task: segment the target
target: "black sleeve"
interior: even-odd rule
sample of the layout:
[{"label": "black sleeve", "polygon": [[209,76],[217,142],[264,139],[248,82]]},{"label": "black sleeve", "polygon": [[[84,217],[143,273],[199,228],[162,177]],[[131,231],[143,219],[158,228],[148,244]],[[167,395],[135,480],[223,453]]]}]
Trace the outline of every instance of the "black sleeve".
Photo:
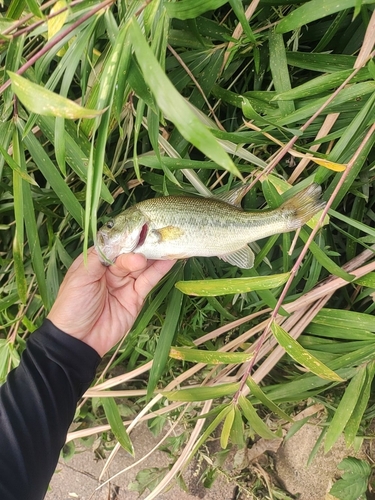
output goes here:
[{"label": "black sleeve", "polygon": [[49,320],[45,320],[42,326],[29,338],[19,366],[9,374],[7,381],[0,389],[0,500],[43,500],[58,460],[60,451],[64,444],[68,428],[73,419],[77,402],[88,387],[94,377],[100,358],[97,352],[88,345],[56,328]]}]

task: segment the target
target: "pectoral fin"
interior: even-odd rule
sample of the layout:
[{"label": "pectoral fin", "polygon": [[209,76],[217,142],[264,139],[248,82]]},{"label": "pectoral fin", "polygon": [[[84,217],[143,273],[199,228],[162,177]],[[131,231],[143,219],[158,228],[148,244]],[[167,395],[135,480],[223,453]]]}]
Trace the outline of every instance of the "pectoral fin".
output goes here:
[{"label": "pectoral fin", "polygon": [[181,228],[174,226],[170,225],[172,226],[167,226],[159,229],[155,229],[154,231],[157,235],[159,237],[159,241],[168,241],[175,240],[182,236],[184,232]]},{"label": "pectoral fin", "polygon": [[217,256],[222,260],[238,267],[245,269],[249,269],[253,267],[254,263],[254,254],[248,245],[247,245],[234,252],[228,254]]}]

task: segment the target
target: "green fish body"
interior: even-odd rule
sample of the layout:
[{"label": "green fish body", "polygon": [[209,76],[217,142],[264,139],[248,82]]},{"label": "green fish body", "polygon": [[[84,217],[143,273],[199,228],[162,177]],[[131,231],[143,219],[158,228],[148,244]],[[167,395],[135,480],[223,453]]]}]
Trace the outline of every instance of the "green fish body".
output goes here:
[{"label": "green fish body", "polygon": [[98,232],[96,246],[99,254],[104,262],[113,262],[119,254],[132,252],[142,253],[149,259],[180,259],[195,256],[217,256],[223,260],[242,268],[249,268],[253,266],[254,256],[247,244],[271,235],[292,231],[299,228],[304,224],[324,206],[324,202],[320,201],[321,189],[316,183],[300,192],[277,209],[246,212],[237,206],[247,189],[242,187],[236,191],[229,191],[223,199],[176,196],[161,197],[143,201],[126,210],[105,224]]}]

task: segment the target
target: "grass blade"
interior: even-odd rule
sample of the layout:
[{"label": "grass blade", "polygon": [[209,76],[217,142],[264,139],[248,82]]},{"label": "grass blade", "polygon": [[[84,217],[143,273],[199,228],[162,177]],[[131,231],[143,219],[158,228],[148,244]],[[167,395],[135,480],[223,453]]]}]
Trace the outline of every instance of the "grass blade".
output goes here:
[{"label": "grass blade", "polygon": [[366,375],[366,366],[362,366],[357,371],[357,372],[350,382],[335,412],[327,432],[324,447],[325,453],[331,450],[347,424],[356,406],[362,390]]},{"label": "grass blade", "polygon": [[110,397],[101,397],[100,400],[106,415],[106,417],[113,433],[118,441],[125,450],[134,457],[134,449],[128,434],[124,425],[121,418],[120,413],[114,399]]},{"label": "grass blade", "polygon": [[177,324],[180,317],[183,295],[179,290],[173,289],[171,293],[166,312],[165,320],[161,330],[157,346],[155,352],[152,368],[150,372],[148,385],[147,388],[147,394],[150,398],[159,381],[168,359],[170,348],[174,337],[176,333]]}]

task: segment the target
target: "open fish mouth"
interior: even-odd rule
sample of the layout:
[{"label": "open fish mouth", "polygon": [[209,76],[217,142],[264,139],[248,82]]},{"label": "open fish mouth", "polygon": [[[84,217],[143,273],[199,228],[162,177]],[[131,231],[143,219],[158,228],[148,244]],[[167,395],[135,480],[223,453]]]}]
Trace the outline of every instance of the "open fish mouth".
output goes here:
[{"label": "open fish mouth", "polygon": [[148,233],[149,227],[147,223],[145,223],[142,227],[139,237],[139,239],[137,244],[134,249],[137,248],[138,248],[144,244],[142,243],[144,243]]}]

